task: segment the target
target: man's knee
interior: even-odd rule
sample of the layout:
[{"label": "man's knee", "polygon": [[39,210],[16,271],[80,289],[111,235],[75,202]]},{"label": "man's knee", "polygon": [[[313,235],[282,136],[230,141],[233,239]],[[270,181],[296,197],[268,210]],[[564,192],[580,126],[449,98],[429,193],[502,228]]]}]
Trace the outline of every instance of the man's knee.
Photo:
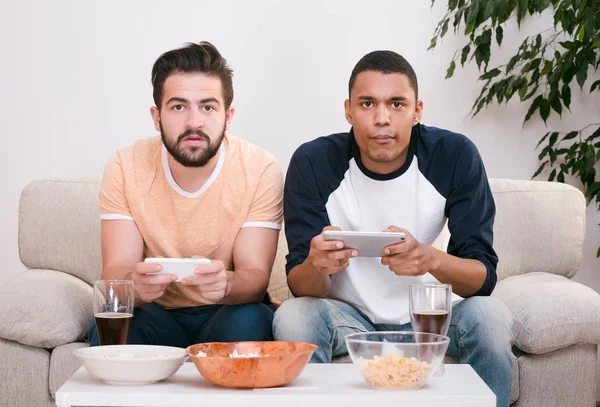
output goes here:
[{"label": "man's knee", "polygon": [[281,340],[304,341],[311,342],[310,338],[315,332],[328,329],[324,315],[328,312],[326,301],[322,299],[310,297],[300,297],[287,300],[278,309],[275,314],[273,325],[273,332],[276,340]]},{"label": "man's knee", "polygon": [[461,330],[477,337],[480,342],[490,348],[490,352],[496,347],[503,350],[510,349],[513,342],[513,335],[512,331],[513,323],[513,318],[511,312],[502,301],[494,297],[472,297],[464,300],[460,305],[464,308],[461,313],[462,317],[458,323]]},{"label": "man's knee", "polygon": [[229,306],[225,306],[215,317],[215,324],[209,328],[208,337],[217,340],[229,342],[240,341],[247,341],[251,340],[258,341],[273,340],[272,327],[273,317],[274,311],[268,306],[259,302],[259,304],[246,304]]}]

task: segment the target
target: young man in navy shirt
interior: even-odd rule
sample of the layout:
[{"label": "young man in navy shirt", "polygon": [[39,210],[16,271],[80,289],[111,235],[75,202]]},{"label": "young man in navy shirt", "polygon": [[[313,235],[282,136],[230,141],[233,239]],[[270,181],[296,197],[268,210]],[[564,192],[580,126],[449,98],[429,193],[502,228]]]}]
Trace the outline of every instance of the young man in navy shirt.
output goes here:
[{"label": "young man in navy shirt", "polygon": [[[289,287],[296,297],[283,303],[274,317],[275,340],[306,341],[318,345],[311,362],[329,362],[332,357],[347,354],[344,336],[354,332],[393,330],[410,330],[408,292],[410,284],[423,282],[427,273],[441,282],[451,284],[454,293],[466,299],[454,303],[448,335],[451,339],[447,354],[459,358],[461,363],[469,363],[497,395],[497,406],[509,406],[512,377],[511,347],[512,343],[512,316],[504,304],[490,296],[495,286],[497,257],[492,245],[495,206],[483,163],[474,144],[463,135],[420,124],[424,103],[419,99],[416,73],[403,57],[392,51],[375,51],[364,56],[355,67],[349,80],[349,99],[345,101],[345,116],[351,127],[350,132],[321,137],[300,146],[293,156],[286,177],[284,197],[284,221],[289,250],[286,268]],[[333,229],[351,231],[401,231],[407,234],[406,242],[388,247],[383,258],[357,257],[357,250],[341,248],[341,242],[323,240],[323,231]],[[451,236],[446,253],[431,247],[447,220]]]}]

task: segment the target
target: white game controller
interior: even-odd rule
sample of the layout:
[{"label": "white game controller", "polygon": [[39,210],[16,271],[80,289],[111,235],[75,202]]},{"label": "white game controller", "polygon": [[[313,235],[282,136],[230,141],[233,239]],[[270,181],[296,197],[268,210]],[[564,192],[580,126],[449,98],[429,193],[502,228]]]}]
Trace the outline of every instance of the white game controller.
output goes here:
[{"label": "white game controller", "polygon": [[151,274],[175,274],[179,283],[183,278],[195,275],[194,274],[194,270],[200,266],[210,264],[212,260],[204,258],[145,258],[144,263],[158,264],[162,266],[161,271]]}]

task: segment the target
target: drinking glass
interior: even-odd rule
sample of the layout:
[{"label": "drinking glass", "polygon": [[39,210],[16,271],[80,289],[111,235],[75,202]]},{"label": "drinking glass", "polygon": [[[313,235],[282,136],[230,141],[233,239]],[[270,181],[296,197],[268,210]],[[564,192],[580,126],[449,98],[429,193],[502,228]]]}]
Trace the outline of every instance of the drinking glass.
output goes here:
[{"label": "drinking glass", "polygon": [[100,345],[118,345],[127,344],[128,337],[132,322],[135,298],[133,281],[127,280],[99,280],[94,283],[93,302],[93,310],[97,329],[99,337]]},{"label": "drinking glass", "polygon": [[[452,306],[452,287],[448,284],[411,284],[409,292],[409,307],[412,327],[414,331],[429,333],[447,336],[451,318]],[[434,375],[441,376],[445,373],[443,361]]]}]

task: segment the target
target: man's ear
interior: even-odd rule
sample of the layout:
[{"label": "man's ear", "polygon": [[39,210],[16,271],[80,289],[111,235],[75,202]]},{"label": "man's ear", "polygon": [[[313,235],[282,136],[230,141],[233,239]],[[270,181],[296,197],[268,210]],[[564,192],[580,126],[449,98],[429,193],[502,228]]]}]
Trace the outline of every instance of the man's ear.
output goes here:
[{"label": "man's ear", "polygon": [[160,113],[158,109],[154,106],[153,106],[150,108],[150,112],[156,131],[160,132],[161,131],[160,126]]},{"label": "man's ear", "polygon": [[350,110],[350,100],[348,99],[346,99],[344,103],[345,117],[347,121],[350,125],[354,125],[352,123],[352,116]]},{"label": "man's ear", "polygon": [[225,124],[225,129],[228,130],[231,122],[234,116],[235,112],[235,108],[231,106],[230,106],[227,111],[226,113]]},{"label": "man's ear", "polygon": [[418,100],[416,104],[414,117],[413,118],[413,126],[417,124],[421,121],[423,113],[423,109],[424,105],[422,100]]}]

